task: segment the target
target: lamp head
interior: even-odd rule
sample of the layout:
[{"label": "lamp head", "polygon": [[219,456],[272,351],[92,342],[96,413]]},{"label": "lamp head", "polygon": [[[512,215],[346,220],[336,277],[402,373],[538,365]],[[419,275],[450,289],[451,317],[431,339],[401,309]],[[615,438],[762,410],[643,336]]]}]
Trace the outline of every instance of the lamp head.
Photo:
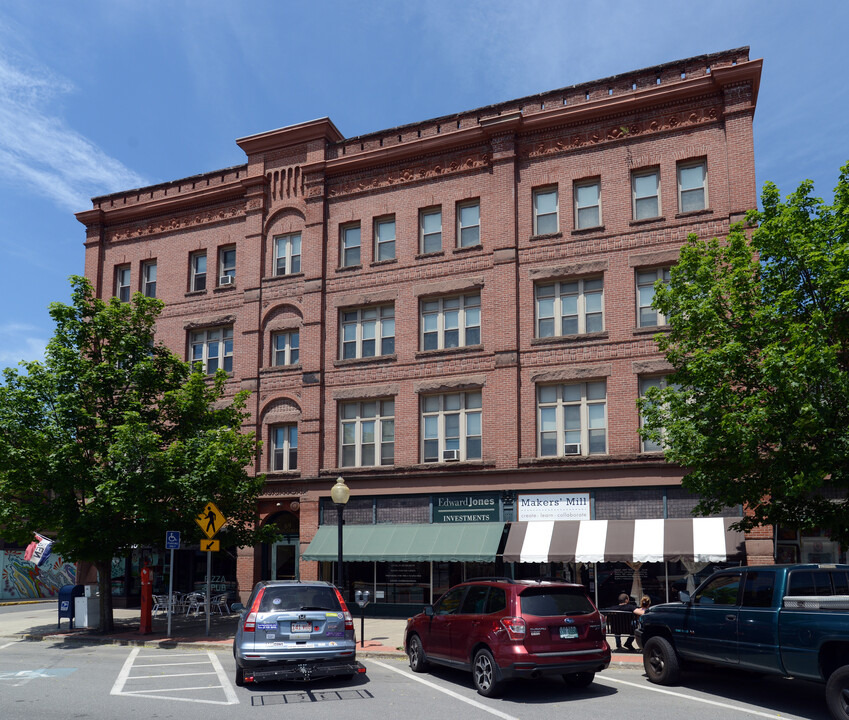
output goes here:
[{"label": "lamp head", "polygon": [[331,498],[335,505],[344,505],[348,502],[350,495],[350,488],[346,485],[343,477],[339,476],[331,491]]}]

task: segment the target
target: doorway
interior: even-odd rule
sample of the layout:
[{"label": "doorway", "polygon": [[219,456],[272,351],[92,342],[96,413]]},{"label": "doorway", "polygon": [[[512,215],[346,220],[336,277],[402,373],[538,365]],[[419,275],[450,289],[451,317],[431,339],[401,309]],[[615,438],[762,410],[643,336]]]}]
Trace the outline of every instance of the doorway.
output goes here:
[{"label": "doorway", "polygon": [[298,561],[299,553],[299,539],[287,537],[282,541],[272,544],[271,549],[271,555],[270,580],[299,580],[299,565]]}]

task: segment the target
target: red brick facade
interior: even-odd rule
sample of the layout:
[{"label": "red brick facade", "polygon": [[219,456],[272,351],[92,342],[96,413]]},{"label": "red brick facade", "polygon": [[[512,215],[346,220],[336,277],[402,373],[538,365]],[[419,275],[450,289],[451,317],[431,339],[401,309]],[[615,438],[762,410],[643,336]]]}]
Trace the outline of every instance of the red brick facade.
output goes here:
[{"label": "red brick facade", "polygon": [[[143,262],[157,262],[156,295],[166,303],[157,335],[178,354],[190,359],[190,333],[207,328],[233,327],[231,390],[250,389],[254,429],[265,443],[256,469],[269,475],[258,511],[263,521],[281,511],[295,511],[303,550],[319,525],[319,497],[327,497],[334,478],[343,473],[354,497],[493,490],[516,492],[677,487],[683,474],[655,452],[642,452],[636,403],[640,379],[668,371],[651,338],[659,328],[638,326],[637,272],[671,265],[687,235],[721,236],[756,203],[752,127],[761,67],[745,48],[673,63],[346,140],[327,118],[237,140],[247,156],[247,164],[155,186],[93,199],[93,209],[77,215],[87,228],[85,272],[103,298],[116,293],[116,267],[129,266],[132,291],[143,290]],[[541,458],[537,396],[539,386],[588,382],[606,382],[606,447],[603,453]],[[481,392],[481,457],[459,462],[423,462],[422,397],[470,389]],[[603,330],[539,338],[534,287],[586,278],[603,279]],[[394,399],[394,463],[386,466],[342,467],[339,433],[342,402]],[[425,301],[466,295],[480,296],[480,341],[459,348],[424,350],[422,312]],[[341,359],[341,310],[394,306],[394,351],[374,358]],[[295,422],[299,432],[297,471],[270,471],[271,427]],[[682,213],[678,171],[692,161],[706,169],[703,209]],[[649,170],[660,180],[656,214],[635,220],[634,175]],[[575,187],[584,181],[598,183],[600,223],[577,230]],[[275,237],[301,233],[300,272],[276,275]],[[273,333],[299,331],[299,363],[280,367],[272,365]],[[534,191],[557,188],[556,215],[538,220],[557,223],[554,232],[537,233],[534,224]],[[479,206],[479,242],[460,248],[458,210],[468,200]],[[421,210],[441,208],[441,250],[423,253]],[[395,220],[395,250],[393,259],[376,260],[376,219]],[[360,263],[342,268],[341,233],[351,222],[360,224]],[[239,550],[239,586],[246,590],[261,572],[258,551]],[[206,290],[191,291],[191,253],[207,252]],[[235,282],[220,286],[220,251],[232,245],[236,250]],[[301,577],[316,576],[317,563],[301,563]]]}]

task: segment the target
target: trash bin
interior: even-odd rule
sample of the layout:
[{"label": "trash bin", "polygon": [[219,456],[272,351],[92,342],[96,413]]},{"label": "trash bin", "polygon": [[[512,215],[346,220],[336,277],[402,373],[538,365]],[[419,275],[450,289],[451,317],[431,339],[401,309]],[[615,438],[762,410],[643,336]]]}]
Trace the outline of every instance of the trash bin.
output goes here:
[{"label": "trash bin", "polygon": [[59,588],[58,601],[58,615],[57,628],[61,628],[61,618],[68,618],[70,622],[70,628],[74,629],[75,611],[75,598],[84,596],[85,585],[66,585]]}]

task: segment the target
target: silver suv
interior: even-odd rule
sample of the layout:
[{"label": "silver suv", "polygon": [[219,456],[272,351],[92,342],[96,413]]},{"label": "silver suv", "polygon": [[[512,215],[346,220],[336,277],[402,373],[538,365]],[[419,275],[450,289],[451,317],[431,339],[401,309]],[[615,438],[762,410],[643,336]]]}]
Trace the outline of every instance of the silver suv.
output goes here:
[{"label": "silver suv", "polygon": [[241,613],[233,647],[236,666],[236,685],[241,686],[246,683],[279,680],[306,680],[336,676],[349,679],[357,673],[365,673],[365,667],[356,660],[356,645],[352,616],[337,588],[327,582],[263,581],[256,585],[246,607],[237,602],[232,608]]}]

